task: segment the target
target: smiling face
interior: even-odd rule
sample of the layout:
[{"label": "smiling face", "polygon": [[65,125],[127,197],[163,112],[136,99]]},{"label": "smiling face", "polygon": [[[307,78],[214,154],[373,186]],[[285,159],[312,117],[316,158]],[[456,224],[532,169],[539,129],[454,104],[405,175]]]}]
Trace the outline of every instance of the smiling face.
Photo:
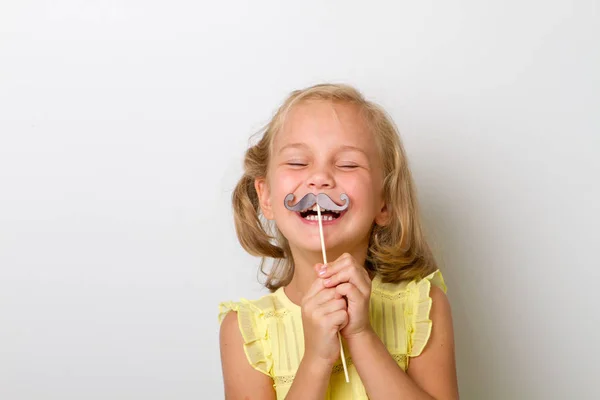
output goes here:
[{"label": "smiling face", "polygon": [[323,213],[323,230],[327,249],[342,252],[350,252],[359,246],[368,246],[372,223],[383,224],[387,217],[383,195],[383,172],[375,136],[361,117],[359,106],[313,100],[300,103],[290,109],[283,126],[273,140],[267,179],[257,179],[255,184],[263,213],[267,219],[274,220],[278,228],[287,239],[293,251],[321,252],[318,222],[313,212],[296,212],[288,210],[284,205],[284,198],[292,192],[295,204],[308,193],[326,193],[337,205],[342,205],[341,195],[346,193],[350,202],[348,209],[340,213]]}]

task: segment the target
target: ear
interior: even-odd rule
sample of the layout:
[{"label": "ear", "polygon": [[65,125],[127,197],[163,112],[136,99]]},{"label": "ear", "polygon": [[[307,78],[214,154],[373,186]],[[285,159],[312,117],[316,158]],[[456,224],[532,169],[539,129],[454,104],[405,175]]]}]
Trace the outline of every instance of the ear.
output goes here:
[{"label": "ear", "polygon": [[390,213],[387,206],[384,201],[381,207],[379,212],[375,217],[375,223],[380,226],[386,226],[389,222],[390,217]]},{"label": "ear", "polygon": [[254,184],[255,189],[257,193],[260,207],[263,214],[268,220],[273,220],[273,213],[271,204],[270,193],[268,183],[265,178],[256,178]]}]

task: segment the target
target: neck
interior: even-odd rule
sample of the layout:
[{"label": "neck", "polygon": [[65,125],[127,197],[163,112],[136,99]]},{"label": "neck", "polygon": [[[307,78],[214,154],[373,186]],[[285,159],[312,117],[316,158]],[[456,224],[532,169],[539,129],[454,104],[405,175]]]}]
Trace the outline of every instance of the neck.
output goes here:
[{"label": "neck", "polygon": [[[318,277],[317,273],[315,269],[315,264],[323,264],[323,259],[322,252],[311,252],[291,247],[292,256],[294,261],[294,274],[292,280],[284,289],[287,296],[293,303],[300,305],[303,297],[310,287]],[[331,263],[339,258],[342,254],[346,252],[353,256],[357,263],[364,266],[368,249],[368,245],[357,246],[353,251],[344,251],[336,249],[327,249],[327,261]]]}]

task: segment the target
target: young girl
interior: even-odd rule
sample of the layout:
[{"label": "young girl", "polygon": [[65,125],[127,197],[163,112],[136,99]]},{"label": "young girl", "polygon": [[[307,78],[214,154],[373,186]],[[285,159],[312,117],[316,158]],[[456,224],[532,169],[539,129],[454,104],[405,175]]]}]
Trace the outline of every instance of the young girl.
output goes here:
[{"label": "young girl", "polygon": [[[260,142],[246,151],[243,176],[232,194],[236,230],[240,243],[250,254],[263,257],[274,259],[273,267],[266,273],[266,286],[271,293],[258,299],[221,303],[219,310],[221,355],[226,398],[231,399],[435,399],[458,399],[451,314],[443,279],[422,232],[414,186],[403,146],[392,121],[380,107],[368,101],[354,88],[344,85],[317,85],[291,94],[267,126]],[[289,193],[294,195],[294,204],[309,193],[324,193],[339,205],[345,193],[350,206],[340,214],[323,210],[322,225],[328,265],[324,265],[317,217],[314,211],[294,212],[285,207],[284,200]],[[341,336],[350,382],[345,379],[338,332]]]}]

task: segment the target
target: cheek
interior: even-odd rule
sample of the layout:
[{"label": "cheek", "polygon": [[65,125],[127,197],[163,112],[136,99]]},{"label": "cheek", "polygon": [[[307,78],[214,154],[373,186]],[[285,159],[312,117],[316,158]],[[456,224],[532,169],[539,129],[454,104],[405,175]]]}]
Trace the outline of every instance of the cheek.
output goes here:
[{"label": "cheek", "polygon": [[272,200],[283,207],[283,202],[286,196],[290,193],[294,193],[299,196],[303,195],[305,193],[295,193],[301,181],[300,177],[293,171],[286,171],[284,172],[279,172],[273,175],[271,196]]},{"label": "cheek", "polygon": [[371,193],[374,189],[372,183],[369,178],[363,177],[349,177],[345,179],[338,182],[338,186],[343,187],[344,191],[347,191],[349,195],[353,195],[358,198],[361,198],[363,202],[368,197],[367,194]]},{"label": "cheek", "polygon": [[377,198],[377,192],[381,190],[380,186],[367,177],[360,179],[349,179],[341,184],[350,197],[354,199],[358,206],[376,211],[378,207],[376,200]]}]

